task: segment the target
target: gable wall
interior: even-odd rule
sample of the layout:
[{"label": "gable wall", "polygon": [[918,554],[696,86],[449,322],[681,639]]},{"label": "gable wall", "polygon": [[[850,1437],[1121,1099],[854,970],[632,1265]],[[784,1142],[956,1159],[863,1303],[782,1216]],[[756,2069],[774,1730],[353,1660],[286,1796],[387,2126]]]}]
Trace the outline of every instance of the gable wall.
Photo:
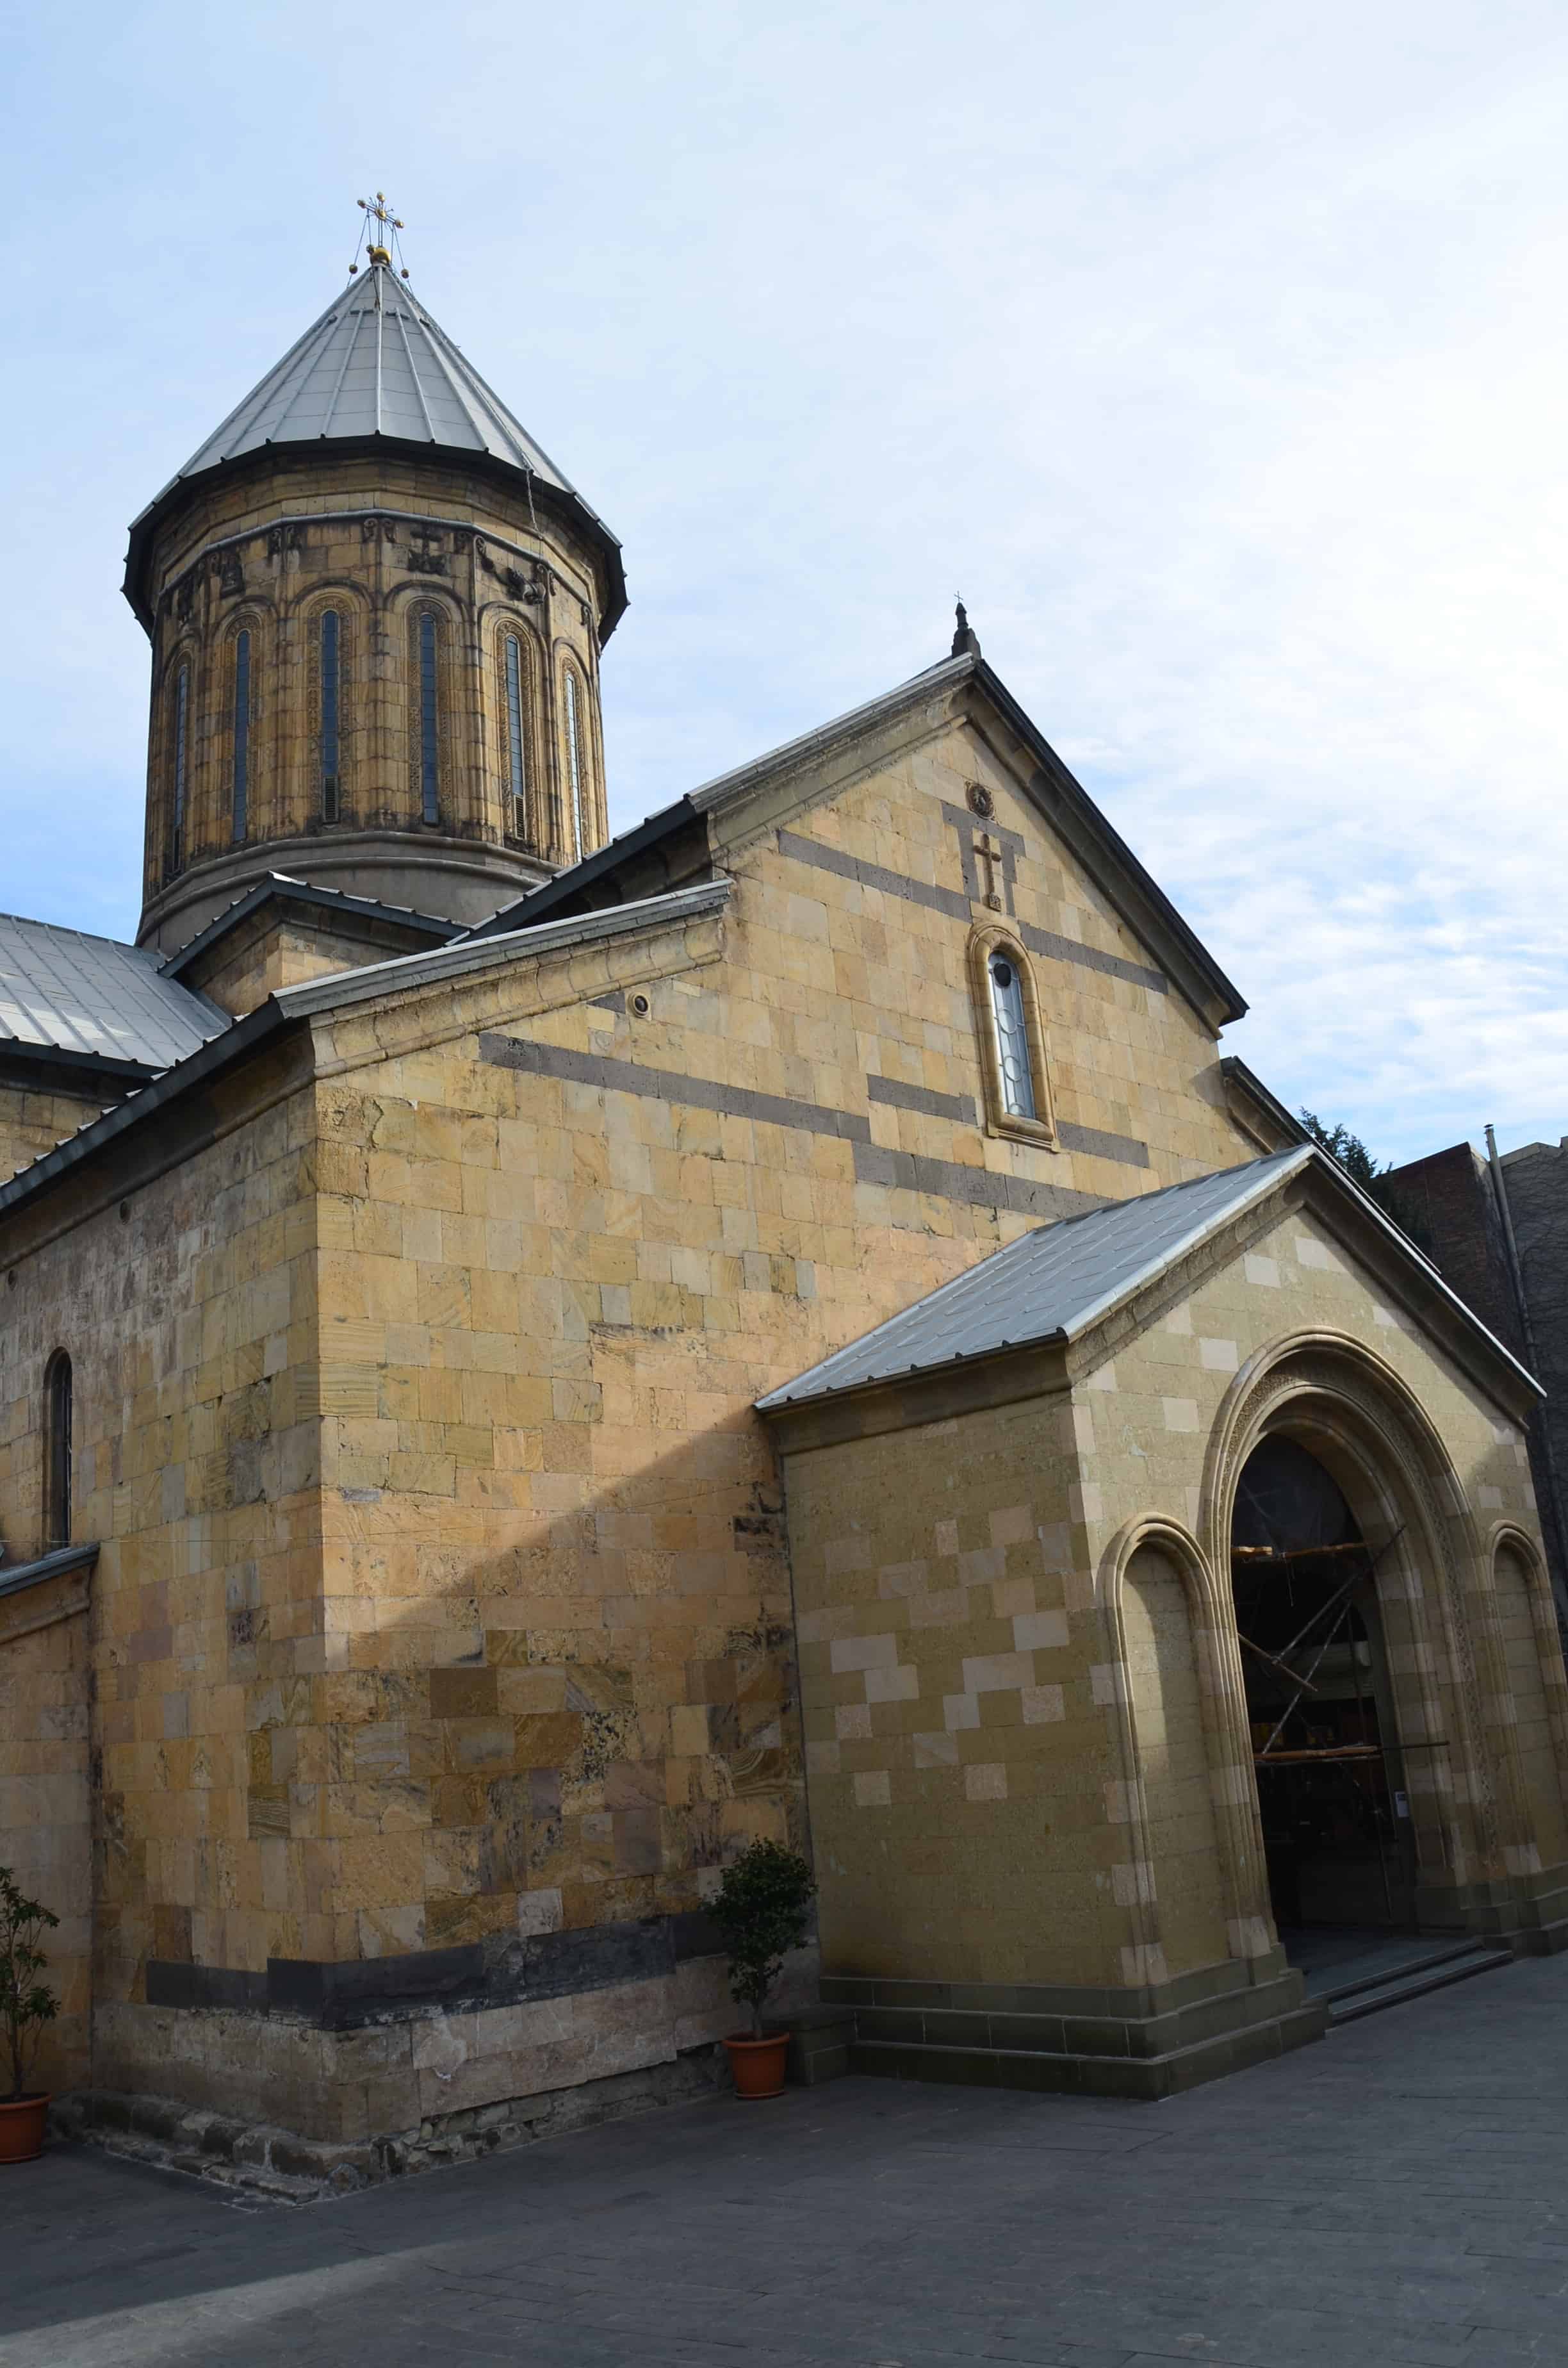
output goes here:
[{"label": "gable wall", "polygon": [[[875,1146],[941,1167],[861,1158],[858,1182],[894,1176],[938,1202],[952,1197],[954,1164],[1019,1179],[1010,1214],[1036,1218],[1066,1212],[1028,1193],[1033,1182],[1098,1199],[1123,1199],[1257,1156],[1227,1108],[1215,1034],[1024,796],[1017,775],[972,728],[941,715],[905,735],[907,746],[867,759],[867,772],[828,799],[801,800],[764,838],[717,848],[717,860],[763,891],[746,904],[746,961],[767,984],[768,1020],[753,1022],[758,1047],[817,1077],[818,1099],[867,1113]],[[981,1049],[967,954],[972,931],[994,925],[1019,934],[1036,972],[1061,1148],[1045,1154],[983,1132]],[[877,1100],[872,1078],[926,1098],[926,1106],[901,1110]],[[988,869],[967,850],[983,834],[1008,859]],[[971,782],[991,793],[993,815],[975,816],[966,802]],[[908,1201],[886,1204],[899,1231],[912,1222]],[[994,879],[999,910],[983,901],[987,877]],[[940,1207],[913,1222],[945,1226]],[[744,834],[744,812],[726,825]],[[1005,1223],[994,1240],[1022,1229]]]},{"label": "gable wall", "polygon": [[215,950],[218,959],[192,967],[184,983],[237,1018],[244,1017],[279,989],[387,960],[394,953],[407,951],[407,940],[396,946],[368,942],[365,934],[295,920],[282,921],[259,916],[235,939]]},{"label": "gable wall", "polygon": [[[1422,1832],[1423,1869],[1436,1891],[1551,1873],[1563,1828],[1560,1781],[1542,1785],[1540,1752],[1524,1768],[1517,1756],[1518,1692],[1508,1675],[1505,1631],[1512,1607],[1499,1602],[1491,1541],[1506,1522],[1540,1545],[1534,1495],[1523,1434],[1309,1209],[1281,1213],[1075,1386],[1085,1501],[1083,1570],[1097,1574],[1124,1523],[1153,1513],[1194,1536],[1222,1575],[1229,1541],[1208,1534],[1202,1488],[1205,1452],[1252,1357],[1271,1345],[1311,1332],[1349,1336],[1392,1370],[1438,1434],[1454,1485],[1430,1485],[1403,1449],[1383,1452],[1374,1492],[1358,1503],[1352,1480],[1337,1473],[1373,1545],[1405,1525],[1380,1567],[1379,1603],[1406,1756],[1404,1778]],[[1562,1765],[1568,1769],[1568,1685],[1539,1560],[1537,1663]],[[1375,1380],[1350,1383],[1354,1395],[1387,1424],[1394,1402]],[[1435,1521],[1443,1562],[1426,1544],[1421,1523]],[[1330,1395],[1340,1385],[1318,1356]]]}]

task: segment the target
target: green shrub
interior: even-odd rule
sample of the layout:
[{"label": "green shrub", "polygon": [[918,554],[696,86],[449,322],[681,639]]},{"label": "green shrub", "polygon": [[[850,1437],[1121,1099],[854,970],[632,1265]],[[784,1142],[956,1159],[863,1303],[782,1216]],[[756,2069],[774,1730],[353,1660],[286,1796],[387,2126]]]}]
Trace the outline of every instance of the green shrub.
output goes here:
[{"label": "green shrub", "polygon": [[0,2026],[9,2055],[13,2084],[7,2102],[20,2099],[26,2092],[26,2079],[42,2025],[55,2019],[59,2003],[54,1992],[36,1978],[43,1970],[47,1960],[36,1944],[44,1930],[57,1927],[58,1918],[40,1904],[25,1896],[7,1868],[0,1867]]},{"label": "green shrub", "polygon": [[762,2006],[789,1951],[801,1944],[809,1929],[811,1902],[816,1888],[809,1864],[801,1856],[774,1842],[761,1839],[751,1844],[725,1871],[720,1890],[709,1907],[723,1936],[729,1959],[731,1996],[751,2009],[754,2035],[762,2037]]}]

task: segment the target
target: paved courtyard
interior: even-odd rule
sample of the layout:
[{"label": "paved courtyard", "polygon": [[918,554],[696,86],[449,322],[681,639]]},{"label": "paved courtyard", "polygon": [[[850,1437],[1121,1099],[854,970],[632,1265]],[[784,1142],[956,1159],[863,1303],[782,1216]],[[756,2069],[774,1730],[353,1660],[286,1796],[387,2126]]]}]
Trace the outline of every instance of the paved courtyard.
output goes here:
[{"label": "paved courtyard", "polygon": [[1461,2368],[1568,2362],[1568,1957],[1521,1964],[1350,2028],[1290,2058],[1159,2106],[1074,2101],[853,2079],[749,2110],[726,2100],[676,2109],[309,2208],[244,2210],[195,2182],[73,2148],[0,2178],[0,2361],[6,2368],[165,2368],[165,2363],[541,2363],[541,2368],[969,2368],[990,2361],[1046,2368],[1141,2368],[1173,2361],[1304,2368],[1385,2362]]}]

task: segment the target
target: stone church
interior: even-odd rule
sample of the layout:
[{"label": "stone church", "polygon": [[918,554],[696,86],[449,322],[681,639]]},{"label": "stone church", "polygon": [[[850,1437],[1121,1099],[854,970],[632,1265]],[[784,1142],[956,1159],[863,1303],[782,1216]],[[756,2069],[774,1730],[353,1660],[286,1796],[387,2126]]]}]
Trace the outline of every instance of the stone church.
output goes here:
[{"label": "stone church", "polygon": [[142,908],[136,943],[0,919],[0,1859],[60,1913],[49,2080],[111,2123],[274,2132],[275,2158],[357,2163],[688,2090],[733,2019],[705,1901],[750,1837],[787,1838],[814,1857],[820,1934],[785,1989],[830,2068],[1156,2097],[1321,2035],[1320,1937],[1348,1929],[1498,1956],[1568,1939],[1564,1674],[1522,1440],[1536,1383],[1220,1040],[1242,996],[992,669],[960,612],[950,655],[608,840],[599,664],[627,598],[617,540],[373,246],[364,268],[134,522],[124,589],[153,646]]}]

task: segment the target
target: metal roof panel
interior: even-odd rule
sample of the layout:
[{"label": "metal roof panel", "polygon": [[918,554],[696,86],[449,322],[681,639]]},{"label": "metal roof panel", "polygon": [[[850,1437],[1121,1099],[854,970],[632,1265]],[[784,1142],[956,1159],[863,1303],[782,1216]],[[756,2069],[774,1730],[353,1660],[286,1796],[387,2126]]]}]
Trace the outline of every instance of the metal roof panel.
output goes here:
[{"label": "metal roof panel", "polygon": [[1013,1348],[1076,1338],[1167,1266],[1314,1156],[1310,1146],[1299,1145],[1266,1158],[1037,1228],[756,1403],[764,1411]]},{"label": "metal roof panel", "polygon": [[161,974],[159,956],[148,950],[36,920],[0,914],[0,1048],[8,1043],[163,1070],[183,1059],[232,1023],[219,1007]]},{"label": "metal roof panel", "polygon": [[157,499],[182,481],[266,445],[383,436],[492,455],[570,495],[575,490],[400,279],[385,266],[374,265],[343,291],[190,458]]}]

